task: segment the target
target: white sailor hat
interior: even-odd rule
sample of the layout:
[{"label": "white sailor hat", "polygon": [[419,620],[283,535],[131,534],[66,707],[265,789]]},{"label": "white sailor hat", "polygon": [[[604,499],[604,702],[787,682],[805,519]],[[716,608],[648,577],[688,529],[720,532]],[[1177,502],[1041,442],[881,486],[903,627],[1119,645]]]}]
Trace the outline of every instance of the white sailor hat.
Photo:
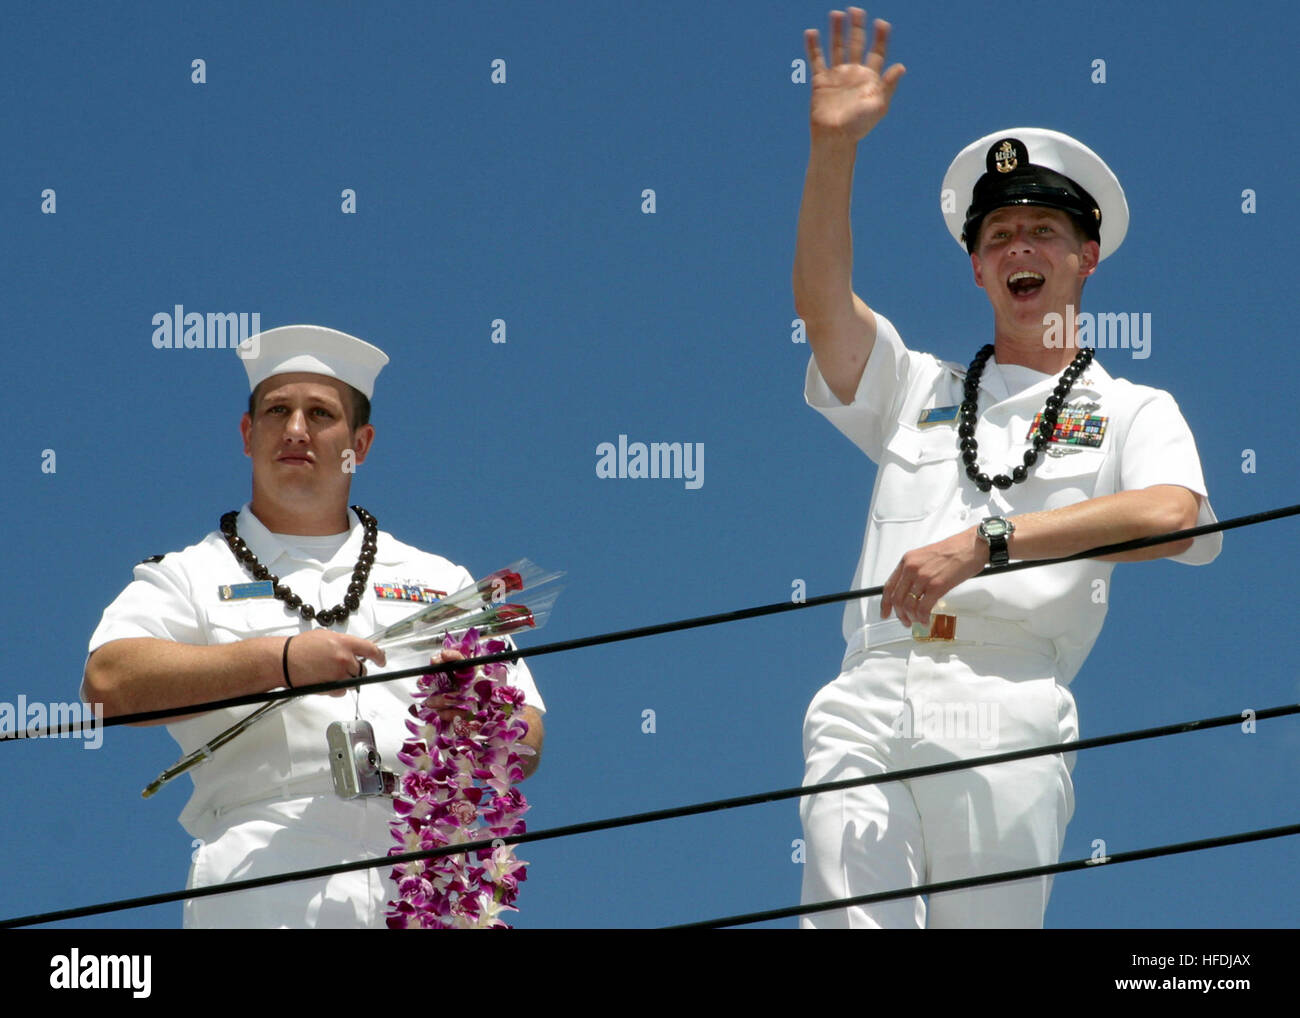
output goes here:
[{"label": "white sailor hat", "polygon": [[970,144],[957,155],[944,176],[940,204],[951,235],[969,251],[974,247],[983,218],[994,209],[1012,205],[1039,205],[1060,209],[1072,215],[1089,236],[1100,243],[1100,260],[1117,250],[1128,229],[1129,213],[1124,193],[1114,173],[1091,149],[1066,134],[1042,128],[1020,127],[990,134]]},{"label": "white sailor hat", "polygon": [[276,375],[294,372],[306,372],[336,378],[363,393],[368,399],[372,397],[376,377],[389,360],[386,354],[375,346],[349,334],[314,325],[291,325],[268,330],[247,338],[235,348],[244,363],[252,392],[264,380]]}]

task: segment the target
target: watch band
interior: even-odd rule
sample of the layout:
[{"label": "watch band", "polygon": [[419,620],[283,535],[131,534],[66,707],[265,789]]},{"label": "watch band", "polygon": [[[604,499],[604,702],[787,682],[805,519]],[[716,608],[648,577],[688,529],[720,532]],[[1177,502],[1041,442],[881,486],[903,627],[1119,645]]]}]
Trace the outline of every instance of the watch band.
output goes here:
[{"label": "watch band", "polygon": [[990,551],[989,564],[995,568],[1007,565],[1010,559],[1009,554],[1008,538],[1015,530],[1014,524],[1004,518],[995,516],[987,518],[979,524],[978,534],[989,546]]}]

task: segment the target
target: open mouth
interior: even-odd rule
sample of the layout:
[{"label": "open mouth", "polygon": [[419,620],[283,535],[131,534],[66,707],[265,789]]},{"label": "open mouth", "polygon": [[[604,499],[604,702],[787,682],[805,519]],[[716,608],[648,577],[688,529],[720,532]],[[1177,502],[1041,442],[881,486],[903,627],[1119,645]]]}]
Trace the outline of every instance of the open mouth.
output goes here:
[{"label": "open mouth", "polygon": [[1007,281],[1008,290],[1015,296],[1025,296],[1037,292],[1045,283],[1044,276],[1036,272],[1025,270],[1021,270],[1012,274]]}]

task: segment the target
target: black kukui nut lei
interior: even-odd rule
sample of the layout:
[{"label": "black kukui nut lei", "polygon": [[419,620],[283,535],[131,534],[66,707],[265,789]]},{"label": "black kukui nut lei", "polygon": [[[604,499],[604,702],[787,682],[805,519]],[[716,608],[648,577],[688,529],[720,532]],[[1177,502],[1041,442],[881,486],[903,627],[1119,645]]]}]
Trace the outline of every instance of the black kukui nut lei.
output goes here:
[{"label": "black kukui nut lei", "polygon": [[343,602],[331,609],[317,611],[312,605],[303,603],[301,597],[284,584],[261,563],[238,534],[236,523],[238,511],[224,513],[220,521],[220,529],[233,553],[256,580],[268,580],[272,583],[274,596],[307,621],[315,621],[325,627],[341,622],[358,609],[376,555],[378,526],[377,519],[358,504],[351,507],[361,522],[364,530],[361,551]]},{"label": "black kukui nut lei", "polygon": [[1051,395],[1046,399],[1041,421],[1032,442],[1032,448],[1024,453],[1023,464],[1015,467],[1009,475],[999,474],[991,478],[977,469],[978,447],[975,433],[978,416],[977,402],[979,382],[987,361],[995,352],[994,345],[988,344],[980,349],[969,366],[964,386],[964,398],[959,410],[959,422],[958,433],[963,461],[966,465],[966,474],[983,493],[995,486],[1004,490],[1027,479],[1029,471],[1054,432],[1059,414],[1075,382],[1092,361],[1096,351],[1090,348],[1082,349],[1063,372]]}]

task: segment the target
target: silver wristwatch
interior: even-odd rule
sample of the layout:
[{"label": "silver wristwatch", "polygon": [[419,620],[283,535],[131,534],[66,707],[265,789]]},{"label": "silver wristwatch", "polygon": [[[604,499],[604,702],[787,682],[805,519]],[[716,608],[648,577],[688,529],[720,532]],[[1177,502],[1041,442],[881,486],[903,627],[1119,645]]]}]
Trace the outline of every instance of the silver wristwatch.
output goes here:
[{"label": "silver wristwatch", "polygon": [[995,516],[984,519],[979,525],[978,532],[980,537],[989,545],[990,553],[989,564],[995,567],[1003,567],[1009,562],[1008,537],[1015,532],[1014,524],[1004,518]]}]

